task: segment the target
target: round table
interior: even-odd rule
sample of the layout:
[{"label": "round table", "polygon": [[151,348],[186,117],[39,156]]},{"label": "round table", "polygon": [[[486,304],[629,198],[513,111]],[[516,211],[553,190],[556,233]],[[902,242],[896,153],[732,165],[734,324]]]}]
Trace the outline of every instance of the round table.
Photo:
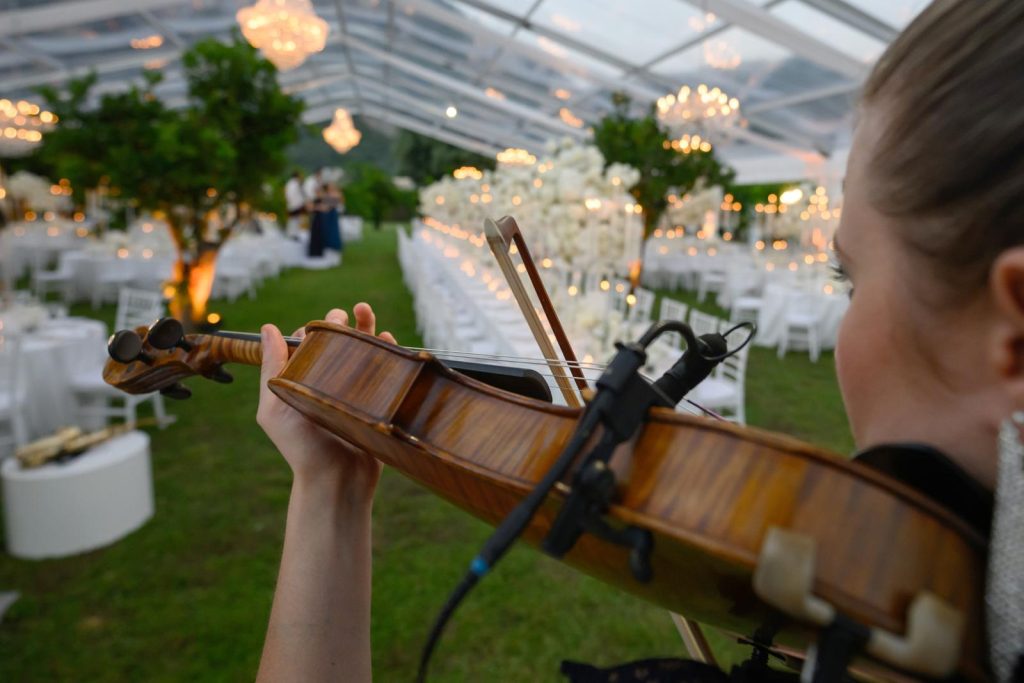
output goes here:
[{"label": "round table", "polygon": [[56,558],[84,552],[111,544],[142,526],[154,513],[154,504],[148,434],[133,430],[109,440],[64,463],[52,463],[37,468],[23,469],[15,458],[7,458],[0,469],[2,481],[5,533],[8,552],[13,556],[28,559]]}]

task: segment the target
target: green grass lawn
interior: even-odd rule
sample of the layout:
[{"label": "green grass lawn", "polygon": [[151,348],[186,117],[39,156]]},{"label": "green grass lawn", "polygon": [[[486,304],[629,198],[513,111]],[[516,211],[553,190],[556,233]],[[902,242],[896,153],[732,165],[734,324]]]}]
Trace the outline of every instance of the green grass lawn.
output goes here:
[{"label": "green grass lawn", "polygon": [[[151,432],[157,514],[142,529],[109,548],[62,560],[26,563],[0,554],[0,590],[19,590],[23,595],[0,622],[0,681],[245,681],[255,676],[279,560],[290,481],[288,468],[255,423],[258,371],[237,367],[232,386],[192,380],[193,399],[169,406],[180,419],[167,430]],[[667,613],[570,570],[530,549],[517,547],[460,609],[434,659],[432,681],[559,681],[558,662],[565,658],[608,664],[644,657],[683,655],[682,646]],[[489,529],[395,473],[385,473],[375,505],[373,644],[377,681],[411,681],[424,637],[438,609]],[[278,323],[286,333],[337,305],[348,309],[363,299],[375,305],[381,329],[391,330],[402,343],[419,345],[411,304],[396,261],[394,229],[387,229],[349,247],[342,268],[328,271],[291,271],[264,285],[256,299],[214,305],[229,329],[256,330],[264,322]],[[779,362],[770,351],[756,349],[751,356],[747,392],[750,423],[786,432],[843,452],[851,448],[829,355],[815,365],[800,353]],[[113,311],[74,311],[112,321]]]}]

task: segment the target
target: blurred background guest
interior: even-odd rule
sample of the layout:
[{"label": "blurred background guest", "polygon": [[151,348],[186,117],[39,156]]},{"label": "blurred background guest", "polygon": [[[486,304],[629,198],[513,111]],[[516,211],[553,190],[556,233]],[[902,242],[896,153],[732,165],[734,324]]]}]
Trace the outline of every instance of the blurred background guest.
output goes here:
[{"label": "blurred background guest", "polygon": [[295,170],[285,185],[284,189],[286,206],[288,217],[286,227],[286,231],[289,237],[298,238],[302,231],[302,217],[306,212],[306,198],[303,192],[302,175],[299,170]]},{"label": "blurred background guest", "polygon": [[340,219],[344,212],[344,196],[336,182],[331,181],[323,184],[323,202],[325,207],[324,230],[324,241],[325,249],[334,251],[340,254],[343,250],[343,246],[340,225]]}]

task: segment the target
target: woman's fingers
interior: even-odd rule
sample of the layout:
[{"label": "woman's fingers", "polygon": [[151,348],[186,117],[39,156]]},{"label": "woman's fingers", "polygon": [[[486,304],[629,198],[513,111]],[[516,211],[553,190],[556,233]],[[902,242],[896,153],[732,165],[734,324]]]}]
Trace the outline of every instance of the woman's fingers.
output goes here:
[{"label": "woman's fingers", "polygon": [[348,315],[344,310],[335,308],[330,310],[325,316],[325,320],[328,322],[348,326]]},{"label": "woman's fingers", "polygon": [[398,343],[394,336],[390,332],[386,331],[380,334],[378,337],[387,342],[397,345]]},{"label": "woman's fingers", "polygon": [[376,319],[372,309],[366,302],[362,302],[355,305],[354,311],[356,322],[356,329],[366,334],[375,335]]},{"label": "woman's fingers", "polygon": [[262,353],[260,395],[260,407],[270,406],[275,398],[268,386],[268,380],[278,375],[284,367],[288,359],[287,346],[280,332],[276,326],[268,324],[261,327]]}]

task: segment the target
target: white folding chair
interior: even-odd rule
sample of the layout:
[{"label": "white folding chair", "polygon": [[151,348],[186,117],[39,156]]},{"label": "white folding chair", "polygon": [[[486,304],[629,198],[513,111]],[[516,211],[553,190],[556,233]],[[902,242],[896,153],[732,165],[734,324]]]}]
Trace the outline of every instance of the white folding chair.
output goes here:
[{"label": "white folding chair", "polygon": [[689,324],[692,330],[697,337],[712,333],[717,332],[722,328],[724,321],[712,315],[694,309],[690,311],[690,317]]},{"label": "white folding chair", "polygon": [[251,299],[255,299],[255,289],[251,269],[246,258],[237,249],[219,253],[216,262],[214,283],[211,294],[212,298],[226,298],[232,302],[236,300],[244,293]]},{"label": "white folding chair", "polygon": [[631,286],[629,281],[621,278],[612,278],[610,281],[610,287],[611,305],[613,309],[623,314],[627,313],[627,304],[626,299],[630,291]]},{"label": "white folding chair", "polygon": [[653,315],[653,309],[656,297],[654,292],[645,288],[639,287],[634,290],[635,302],[629,310],[629,322],[639,324],[648,324],[652,321]]},{"label": "white folding chair", "polygon": [[162,293],[125,287],[120,289],[115,320],[115,330],[134,329],[140,326],[147,326],[163,316],[165,311]]},{"label": "white folding chair", "polygon": [[817,362],[820,356],[821,346],[819,330],[822,317],[821,302],[820,296],[813,293],[792,294],[786,302],[783,327],[778,348],[778,357],[783,359],[791,345],[808,350],[812,362]]},{"label": "white folding chair", "polygon": [[[661,302],[658,319],[659,322],[670,320],[681,322],[686,322],[687,316],[689,312],[689,307],[684,303],[673,299],[663,298]],[[665,340],[676,348],[681,348],[682,340],[681,334],[676,332],[667,332],[660,337]]]},{"label": "white folding chair", "polygon": [[689,311],[688,305],[682,302],[668,298],[663,298],[661,304],[659,312],[659,321],[674,320],[682,322],[686,322],[687,315]]},{"label": "white folding chair", "polygon": [[[727,265],[715,261],[713,265],[709,265],[702,269],[699,274],[698,297],[698,302],[703,302],[709,293],[720,293],[726,285],[727,279],[726,271]],[[704,258],[711,259],[716,257],[706,257]],[[720,257],[719,258],[724,259],[727,257]]]},{"label": "white folding chair", "polygon": [[[112,387],[104,381],[102,373],[106,355],[101,352],[93,361],[78,369],[69,379],[69,385],[77,398],[79,418],[83,423],[91,425],[105,422],[109,417],[122,418],[126,424],[135,424],[137,407],[146,401],[152,401],[154,414],[161,429],[176,419],[166,413],[163,396],[158,393],[139,395],[130,395]],[[165,311],[161,293],[123,287],[119,292],[115,324],[115,330],[132,329],[149,325],[164,315]]]},{"label": "white folding chair", "polygon": [[49,292],[56,292],[64,303],[70,303],[73,297],[74,272],[67,257],[71,252],[63,252],[58,258],[57,266],[51,270],[36,270],[32,276],[33,291],[44,301]]},{"label": "white folding chair", "polygon": [[720,414],[730,420],[742,425],[746,425],[745,410],[745,380],[750,348],[748,344],[737,353],[727,358],[716,367],[710,376],[693,389],[692,400],[704,408]]}]

